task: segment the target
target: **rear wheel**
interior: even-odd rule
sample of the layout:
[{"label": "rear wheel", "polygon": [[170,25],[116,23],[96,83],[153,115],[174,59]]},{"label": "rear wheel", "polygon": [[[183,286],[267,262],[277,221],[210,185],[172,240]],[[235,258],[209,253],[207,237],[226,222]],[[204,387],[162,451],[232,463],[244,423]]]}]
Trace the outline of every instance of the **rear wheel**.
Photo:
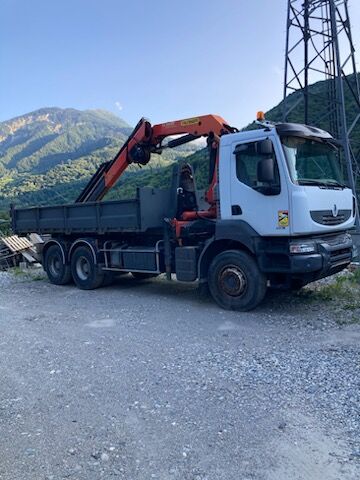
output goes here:
[{"label": "rear wheel", "polygon": [[71,271],[76,285],[81,289],[89,290],[98,288],[103,284],[105,276],[104,273],[95,262],[93,254],[87,247],[79,246],[75,250],[71,258]]},{"label": "rear wheel", "polygon": [[248,311],[255,308],[263,299],[266,293],[267,284],[267,280],[265,276],[259,269],[254,259],[246,252],[234,250],[228,250],[216,256],[209,267],[208,278],[210,293],[219,306],[225,309],[244,311]]},{"label": "rear wheel", "polygon": [[60,246],[55,244],[50,246],[45,253],[44,262],[44,268],[51,283],[58,285],[64,285],[70,283],[72,278],[70,266],[64,263],[63,252]]}]

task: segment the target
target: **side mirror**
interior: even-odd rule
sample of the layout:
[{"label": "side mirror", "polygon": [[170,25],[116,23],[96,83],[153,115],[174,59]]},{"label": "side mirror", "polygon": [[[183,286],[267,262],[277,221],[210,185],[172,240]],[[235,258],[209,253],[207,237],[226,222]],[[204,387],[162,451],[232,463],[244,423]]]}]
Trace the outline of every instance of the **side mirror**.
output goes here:
[{"label": "side mirror", "polygon": [[269,139],[264,139],[264,140],[257,142],[257,149],[258,153],[262,155],[271,156],[273,153],[273,144],[271,140]]},{"label": "side mirror", "polygon": [[257,178],[259,182],[264,183],[270,183],[268,184],[274,183],[275,179],[275,166],[274,159],[272,158],[263,158],[265,159],[260,160],[257,165]]}]

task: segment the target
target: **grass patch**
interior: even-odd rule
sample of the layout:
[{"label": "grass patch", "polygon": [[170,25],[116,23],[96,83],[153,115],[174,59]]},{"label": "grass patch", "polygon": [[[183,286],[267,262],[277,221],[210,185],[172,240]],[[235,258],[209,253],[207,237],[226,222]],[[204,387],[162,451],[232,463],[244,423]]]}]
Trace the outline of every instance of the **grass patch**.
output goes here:
[{"label": "grass patch", "polygon": [[19,267],[14,267],[9,270],[9,271],[12,275],[16,277],[25,281],[39,281],[44,279],[44,272],[40,269],[31,269],[31,268],[24,270],[26,269],[22,269]]},{"label": "grass patch", "polygon": [[305,300],[330,303],[335,308],[343,312],[336,321],[340,324],[345,324],[360,323],[360,269],[357,269],[353,272],[349,272],[335,276],[328,284],[322,281],[316,282],[298,292],[298,296]]},{"label": "grass patch", "polygon": [[14,267],[9,270],[10,274],[11,273],[15,276],[19,277],[27,275],[26,274],[26,272],[22,269],[19,267]]}]

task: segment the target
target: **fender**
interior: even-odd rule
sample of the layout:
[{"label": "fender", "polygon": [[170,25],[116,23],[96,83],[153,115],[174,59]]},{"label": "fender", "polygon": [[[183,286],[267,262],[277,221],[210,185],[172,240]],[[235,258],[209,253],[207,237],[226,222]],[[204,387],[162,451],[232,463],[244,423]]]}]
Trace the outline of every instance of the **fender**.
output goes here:
[{"label": "fender", "polygon": [[66,252],[67,250],[65,245],[60,241],[53,239],[49,239],[44,245],[42,251],[42,264],[44,264],[44,262],[45,254],[48,248],[53,244],[55,244],[59,246],[61,250],[62,258],[64,266],[67,262],[66,255],[67,257]]},{"label": "fender", "polygon": [[216,223],[214,239],[217,240],[232,240],[240,243],[247,247],[250,252],[254,254],[256,250],[255,241],[260,238],[259,233],[252,228],[248,223],[242,220],[217,220]]},{"label": "fender", "polygon": [[260,236],[248,223],[241,220],[218,220],[216,223],[214,236],[207,240],[202,251],[201,252],[198,261],[198,277],[200,282],[206,281],[207,270],[210,260],[215,255],[228,248],[233,248],[237,245],[246,249],[252,254],[256,254],[256,244]]},{"label": "fender", "polygon": [[88,247],[92,253],[94,259],[94,263],[96,264],[98,263],[97,256],[97,250],[95,245],[94,244],[93,240],[84,238],[85,239],[79,238],[81,239],[77,239],[74,243],[73,242],[69,250],[68,257],[68,261],[70,261],[71,255],[73,250],[77,245],[82,244]]}]

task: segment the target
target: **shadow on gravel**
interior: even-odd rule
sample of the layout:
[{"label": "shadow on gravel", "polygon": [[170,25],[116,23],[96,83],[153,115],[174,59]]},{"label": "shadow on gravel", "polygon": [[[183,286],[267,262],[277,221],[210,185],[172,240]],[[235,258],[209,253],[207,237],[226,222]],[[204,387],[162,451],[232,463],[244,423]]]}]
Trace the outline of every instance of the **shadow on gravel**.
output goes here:
[{"label": "shadow on gravel", "polygon": [[[339,282],[333,282],[325,286],[318,282],[306,287],[297,292],[287,291],[269,290],[263,302],[255,310],[246,313],[247,317],[263,315],[263,316],[295,318],[300,319],[302,316],[304,321],[324,321],[328,319],[334,321],[339,325],[360,324],[360,301],[353,302],[345,298],[343,290],[339,290]],[[219,311],[219,307],[215,303],[208,292],[200,292],[197,283],[182,283],[175,280],[168,282],[163,274],[156,278],[144,280],[134,279],[130,274],[117,276],[112,284],[98,290],[98,294],[119,293],[126,292],[137,295],[147,301],[152,302],[159,298],[171,300],[178,300],[183,303],[186,308],[192,307],[197,309],[204,308],[208,310]],[[44,283],[51,286],[46,279]],[[77,288],[72,285],[66,288]]]},{"label": "shadow on gravel", "polygon": [[208,293],[200,293],[199,289],[196,282],[192,283],[181,283],[175,280],[171,281],[166,280],[163,275],[156,278],[145,280],[137,280],[131,277],[131,274],[117,277],[111,287],[122,290],[128,289],[140,291],[143,295],[152,296],[159,296],[167,298],[176,297],[181,299],[185,302],[195,302],[195,303],[212,305],[213,301]]},{"label": "shadow on gravel", "polygon": [[[219,308],[214,302],[208,292],[200,292],[196,282],[187,284],[181,283],[175,280],[170,282],[163,277],[139,281],[134,279],[129,275],[125,275],[115,279],[114,284],[109,288],[123,290],[128,289],[140,291],[142,295],[151,296],[160,296],[164,298],[174,298],[181,299],[184,303],[201,306]],[[308,310],[318,310],[325,304],[312,297],[312,293],[304,290],[300,293],[296,292],[286,291],[269,290],[263,302],[254,312],[258,313],[285,314],[290,315],[304,313]]]}]

